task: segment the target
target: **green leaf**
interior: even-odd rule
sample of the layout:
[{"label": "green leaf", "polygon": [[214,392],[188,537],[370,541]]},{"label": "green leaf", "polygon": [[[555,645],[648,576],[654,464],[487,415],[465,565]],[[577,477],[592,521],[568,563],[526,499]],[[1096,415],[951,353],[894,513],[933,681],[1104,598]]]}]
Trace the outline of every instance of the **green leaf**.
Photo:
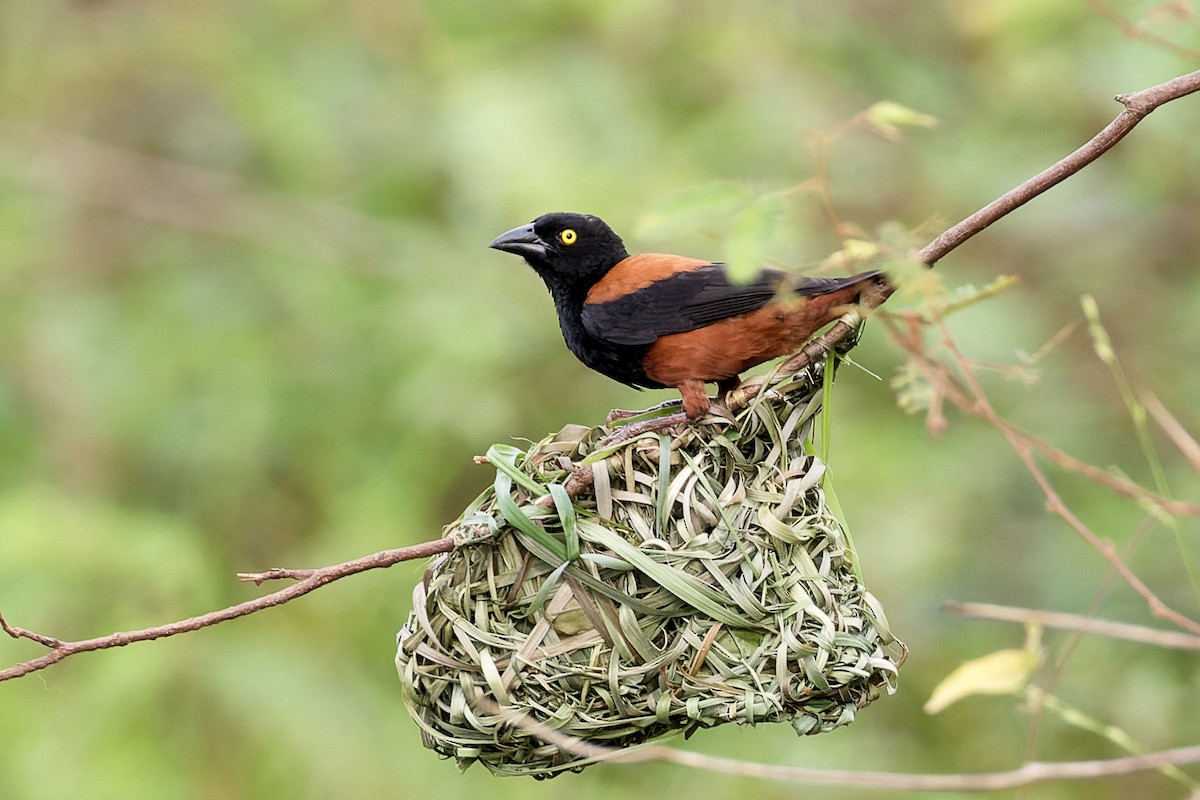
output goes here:
[{"label": "green leaf", "polygon": [[573,502],[565,487],[560,484],[552,484],[548,487],[563,528],[566,545],[565,553],[567,561],[573,561],[579,557],[580,552],[579,537],[576,525],[576,517]]},{"label": "green leaf", "polygon": [[839,253],[848,261],[852,263],[859,262],[864,262],[874,258],[882,252],[879,243],[860,239],[850,238],[843,241],[843,245]]},{"label": "green leaf", "polygon": [[680,233],[706,229],[717,229],[724,231],[737,210],[753,200],[753,192],[745,184],[723,181],[710,183],[683,190],[672,195],[656,207],[642,216],[639,222],[638,235],[647,238],[664,238]]},{"label": "green leaf", "polygon": [[669,437],[659,433],[659,478],[657,496],[656,535],[664,537],[667,535],[667,526],[671,513],[671,507],[668,501],[668,493],[671,477],[670,463],[671,455],[671,441]]},{"label": "green leaf", "polygon": [[1088,328],[1096,355],[1103,362],[1111,365],[1115,360],[1115,352],[1110,338],[1105,328],[1101,322],[1097,302],[1091,294],[1086,294],[1080,299],[1084,314],[1088,322]]},{"label": "green leaf", "polygon": [[636,569],[646,575],[673,595],[693,607],[696,611],[734,628],[753,627],[753,622],[739,615],[727,605],[730,600],[694,576],[674,569],[660,562],[619,535],[596,523],[579,520],[580,531],[586,531],[590,539],[601,544]]},{"label": "green leaf", "polygon": [[517,459],[525,455],[524,451],[511,445],[501,444],[493,444],[486,453],[486,460],[499,471],[505,474],[535,495],[546,493],[546,488],[529,475],[521,471],[516,465]]},{"label": "green leaf", "polygon": [[566,546],[535,523],[516,502],[511,495],[513,479],[507,472],[498,470],[494,485],[496,493],[497,505],[506,523],[525,533],[554,554],[556,558],[555,565],[566,560]]},{"label": "green leaf", "polygon": [[733,218],[727,244],[726,253],[730,279],[735,282],[748,283],[758,274],[780,236],[787,213],[787,205],[780,195],[767,195],[760,198],[744,209]]}]

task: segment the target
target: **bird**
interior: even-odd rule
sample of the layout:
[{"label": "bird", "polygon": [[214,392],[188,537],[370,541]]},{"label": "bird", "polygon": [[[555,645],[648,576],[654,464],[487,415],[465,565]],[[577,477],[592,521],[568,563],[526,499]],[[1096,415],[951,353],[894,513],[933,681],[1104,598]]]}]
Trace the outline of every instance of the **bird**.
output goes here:
[{"label": "bird", "polygon": [[492,249],[521,256],[543,280],[551,295],[566,346],[584,365],[612,379],[636,388],[676,388],[688,421],[702,419],[711,408],[705,383],[716,382],[721,399],[739,385],[741,372],[796,350],[816,331],[838,318],[872,282],[883,279],[879,270],[838,278],[801,277],[778,269],[763,269],[748,283],[732,279],[725,263],[660,253],[629,254],[621,238],[601,218],[586,214],[553,212],[499,235],[488,245]]}]

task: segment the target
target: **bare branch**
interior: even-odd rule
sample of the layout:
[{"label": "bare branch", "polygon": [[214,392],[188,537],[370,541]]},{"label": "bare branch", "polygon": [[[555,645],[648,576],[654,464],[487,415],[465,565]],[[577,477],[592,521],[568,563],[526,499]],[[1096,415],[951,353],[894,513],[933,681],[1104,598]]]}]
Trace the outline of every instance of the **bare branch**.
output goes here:
[{"label": "bare branch", "polygon": [[[931,267],[940,259],[992,224],[1092,163],[1123,138],[1146,116],[1161,105],[1200,90],[1200,70],[1193,72],[1129,95],[1118,95],[1115,99],[1126,108],[1107,126],[1083,146],[948,229],[916,252],[914,259]],[[829,352],[853,330],[852,326],[839,322],[809,344],[787,364],[797,370]],[[862,309],[867,313],[883,304],[894,292],[895,286],[886,286],[884,290],[861,301]]]},{"label": "bare branch", "polygon": [[942,607],[949,612],[970,617],[1025,624],[1030,623],[1046,627],[1100,635],[1172,649],[1200,650],[1200,636],[1155,629],[1144,626],[1101,619],[1081,615],[983,603],[967,603],[949,602]]},{"label": "bare branch", "polygon": [[1043,492],[1048,510],[1062,519],[1090,546],[1102,555],[1126,584],[1144,599],[1155,617],[1167,620],[1185,630],[1200,635],[1200,623],[1169,607],[1139,578],[1121,558],[1112,542],[1101,538],[1069,509],[1036,460],[1036,448],[1027,438],[1001,418],[991,405],[982,387],[975,376],[972,363],[958,349],[954,341],[943,328],[942,345],[953,358],[969,389],[963,390],[944,367],[916,348],[910,338],[896,335],[894,339],[930,371],[930,379],[936,382],[941,392],[963,411],[981,418],[1000,430]]},{"label": "bare branch", "polygon": [[[92,639],[76,641],[63,641],[12,626],[0,617],[0,629],[13,638],[26,638],[48,647],[51,651],[40,657],[0,670],[0,681],[10,680],[42,669],[78,653],[105,649],[182,634],[248,615],[288,602],[336,580],[368,570],[388,567],[403,561],[424,558],[451,550],[455,545],[452,539],[439,539],[407,547],[384,551],[346,562],[303,572],[308,573],[301,581],[276,592],[220,610],[163,625],[131,632],[118,632]],[[269,572],[258,576],[265,580],[277,576]],[[299,572],[279,569],[279,573]],[[277,577],[292,577],[284,574]]]},{"label": "bare branch", "polygon": [[726,774],[784,781],[814,786],[832,786],[893,791],[958,792],[997,791],[1053,781],[1092,780],[1158,769],[1164,766],[1200,762],[1200,745],[1111,759],[1065,762],[1028,762],[1013,770],[983,773],[943,774],[912,774],[783,766],[750,762],[681,750],[661,744],[620,750],[598,746],[567,736],[524,713],[501,708],[480,695],[473,701],[486,713],[506,716],[510,724],[529,731],[545,741],[571,754],[606,762],[629,763],[660,761]]},{"label": "bare branch", "polygon": [[1194,470],[1200,473],[1200,445],[1153,393],[1147,393],[1141,398],[1143,405]]},{"label": "bare branch", "polygon": [[945,774],[911,774],[846,770],[832,770],[762,764],[712,756],[664,747],[661,754],[651,751],[648,755],[673,763],[741,776],[766,778],[814,785],[837,786],[896,791],[966,792],[995,791],[1055,781],[1092,780],[1158,769],[1165,766],[1200,762],[1200,746],[1190,746],[1140,755],[1117,758],[1067,762],[1028,762],[1017,769],[985,773]]},{"label": "bare branch", "polygon": [[1084,0],[1091,8],[1114,24],[1120,33],[1129,39],[1143,41],[1169,50],[1183,57],[1193,59],[1200,59],[1200,51],[1183,46],[1144,29],[1139,25],[1128,20],[1107,4],[1099,0]]},{"label": "bare branch", "polygon": [[1164,766],[1200,762],[1200,746],[1190,746],[1152,753],[1109,759],[1066,762],[1028,762],[1017,769],[986,773],[944,774],[911,774],[846,770],[831,770],[761,764],[711,756],[664,747],[662,755],[651,752],[651,756],[678,764],[749,777],[759,777],[814,785],[837,786],[896,791],[962,792],[995,791],[1055,781],[1092,780],[1158,769]]},{"label": "bare branch", "polygon": [[1118,142],[1151,112],[1163,104],[1200,90],[1200,70],[1129,95],[1117,95],[1116,100],[1125,106],[1125,110],[1091,140],[1066,157],[989,204],[941,234],[919,251],[915,256],[920,262],[931,265],[988,226],[1079,171],[1102,155]]},{"label": "bare branch", "polygon": [[[1200,516],[1200,504],[1168,498],[1142,486],[1122,475],[1114,473],[1084,462],[999,416],[988,404],[978,404],[969,391],[950,375],[938,362],[923,351],[919,340],[893,326],[888,329],[896,343],[925,369],[927,377],[938,384],[938,399],[950,399],[962,412],[983,419],[1006,435],[1020,439],[1055,466],[1073,472],[1094,482],[1119,495],[1157,507],[1167,514],[1174,516]],[[901,319],[910,327],[922,321],[917,316],[902,314],[887,317]],[[973,368],[974,362],[964,361]]]},{"label": "bare branch", "polygon": [[1129,498],[1158,506],[1168,514],[1176,516],[1200,516],[1200,504],[1174,500],[1156,493],[1123,476],[1115,474],[1080,460],[1055,447],[1043,439],[1032,435],[1004,421],[1005,429],[1023,438],[1044,457],[1058,467],[1074,472],[1095,482],[1116,493]]}]

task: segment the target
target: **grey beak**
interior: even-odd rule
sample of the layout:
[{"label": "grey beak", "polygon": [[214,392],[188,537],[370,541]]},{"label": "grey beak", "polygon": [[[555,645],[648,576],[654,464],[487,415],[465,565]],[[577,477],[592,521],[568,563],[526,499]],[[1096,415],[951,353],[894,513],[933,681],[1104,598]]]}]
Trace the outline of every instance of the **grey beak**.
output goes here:
[{"label": "grey beak", "polygon": [[503,233],[489,244],[490,248],[519,255],[526,258],[544,259],[547,252],[546,244],[534,231],[533,224],[531,223]]}]

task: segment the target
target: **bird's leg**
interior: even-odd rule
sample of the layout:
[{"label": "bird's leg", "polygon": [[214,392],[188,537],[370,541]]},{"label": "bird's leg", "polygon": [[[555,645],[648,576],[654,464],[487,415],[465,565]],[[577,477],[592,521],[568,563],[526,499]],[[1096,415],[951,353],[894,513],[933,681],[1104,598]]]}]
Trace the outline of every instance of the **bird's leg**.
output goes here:
[{"label": "bird's leg", "polygon": [[696,379],[687,379],[675,387],[680,391],[683,409],[683,413],[677,413],[625,425],[604,440],[601,446],[606,447],[626,441],[648,432],[666,430],[685,423],[699,420],[709,412],[710,399],[703,381]]},{"label": "bird's leg", "polygon": [[688,419],[693,421],[701,418],[708,413],[710,405],[710,399],[704,382],[698,379],[686,379],[675,387],[681,392],[683,409]]}]

